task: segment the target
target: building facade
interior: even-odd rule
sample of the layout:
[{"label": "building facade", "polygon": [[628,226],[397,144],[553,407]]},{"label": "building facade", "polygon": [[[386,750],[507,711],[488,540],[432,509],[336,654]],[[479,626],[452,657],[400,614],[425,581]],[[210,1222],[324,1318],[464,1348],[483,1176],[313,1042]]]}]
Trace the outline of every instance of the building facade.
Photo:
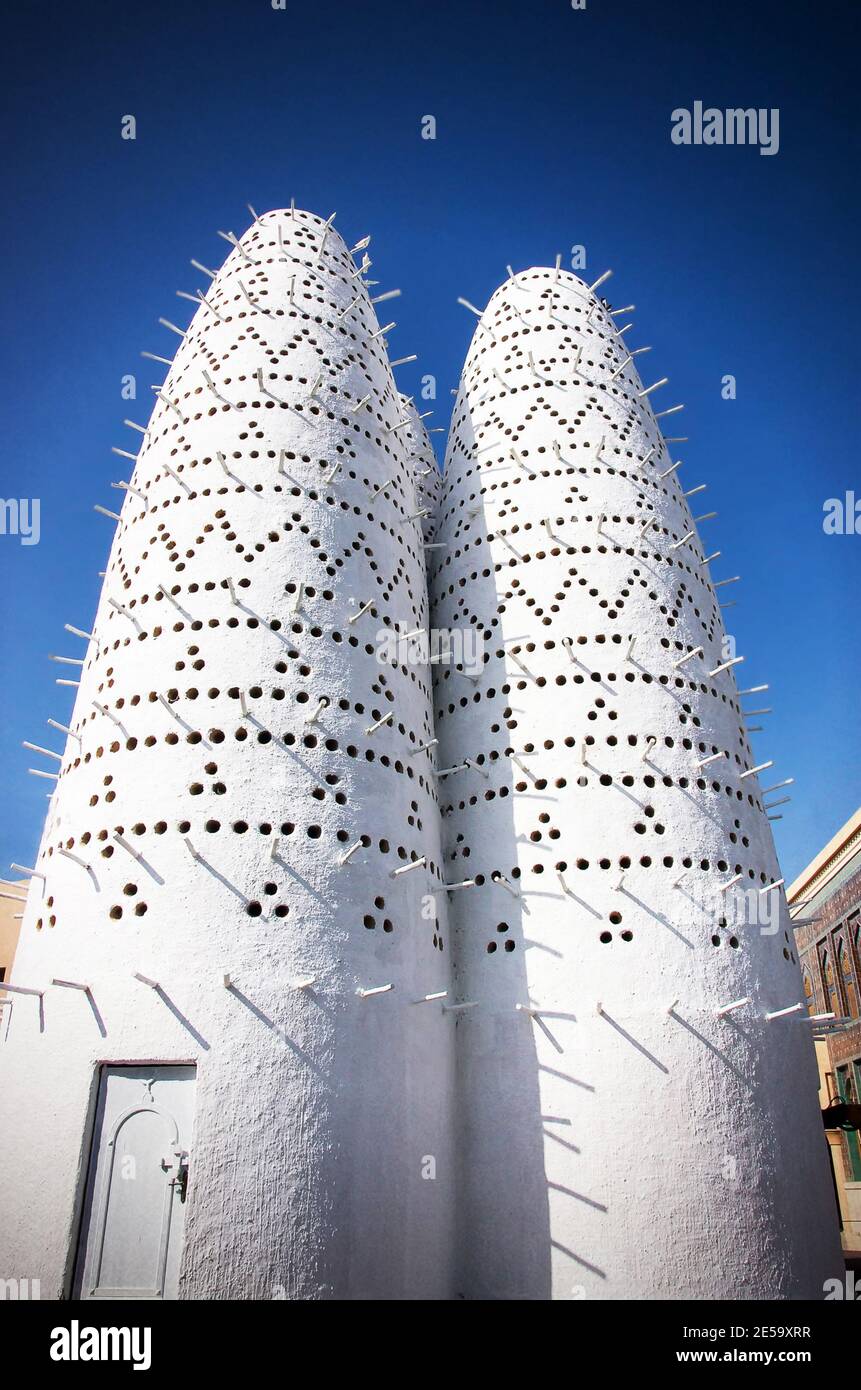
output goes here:
[{"label": "building facade", "polygon": [[11,972],[18,940],[28,886],[27,880],[16,880],[12,881],[0,880],[0,1031],[10,1023],[10,1012],[11,996],[2,990],[2,983],[11,977]]},{"label": "building facade", "polygon": [[827,1137],[840,1218],[842,1244],[848,1259],[861,1269],[861,994],[861,809],[840,830],[790,886],[788,891],[809,1014],[822,1019],[816,1043],[820,1082],[820,1104]]}]

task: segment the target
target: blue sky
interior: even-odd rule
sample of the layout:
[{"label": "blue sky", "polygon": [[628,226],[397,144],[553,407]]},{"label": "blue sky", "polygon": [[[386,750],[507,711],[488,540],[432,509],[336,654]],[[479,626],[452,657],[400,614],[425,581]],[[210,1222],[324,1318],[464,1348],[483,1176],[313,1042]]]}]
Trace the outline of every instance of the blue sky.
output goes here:
[{"label": "blue sky", "polygon": [[[823,502],[858,487],[858,130],[855,63],[859,40],[856,6],[734,0],[708,7],[667,0],[589,0],[583,12],[563,0],[440,0],[432,5],[297,3],[275,12],[269,0],[6,5],[4,10],[3,117],[6,204],[2,278],[4,415],[0,496],[41,499],[41,543],[0,535],[4,669],[0,690],[0,875],[33,859],[47,802],[20,739],[61,747],[45,718],[68,719],[72,692],[57,687],[48,652],[83,654],[62,624],[89,625],[113,528],[91,508],[117,502],[108,482],[126,475],[109,447],[131,447],[123,416],[146,422],[150,383],[161,379],[140,349],[171,355],[174,344],[157,317],[187,323],[190,307],[174,295],[202,284],[188,259],[218,265],[227,250],[216,229],[245,229],[247,200],[260,211],[291,201],[328,216],[353,240],[369,232],[380,288],[399,287],[392,355],[419,352],[419,364],[397,370],[400,389],[417,390],[422,371],[438,378],[435,424],[445,425],[473,323],[456,296],[483,304],[506,273],[586,245],[588,272],[616,271],[608,289],[615,305],[636,301],[634,344],[653,343],[648,372],[671,377],[660,404],[684,401],[685,483],[708,482],[707,503],[721,513],[706,534],[724,551],[724,574],[743,574],[727,623],[746,659],[743,684],[770,683],[767,731],[755,737],[757,758],[775,758],[774,780],[795,776],[794,799],[774,829],[785,875],[790,879],[861,803],[857,726],[859,667],[856,614],[861,536],[823,534]],[[770,158],[749,147],[673,145],[670,112],[700,100],[708,106],[780,108],[780,151]],[[137,375],[138,401],[121,399],[121,377]],[[137,117],[137,140],[119,138],[123,115]],[[721,399],[721,377],[737,377],[737,399]],[[437,139],[420,138],[424,115],[437,118]]]}]

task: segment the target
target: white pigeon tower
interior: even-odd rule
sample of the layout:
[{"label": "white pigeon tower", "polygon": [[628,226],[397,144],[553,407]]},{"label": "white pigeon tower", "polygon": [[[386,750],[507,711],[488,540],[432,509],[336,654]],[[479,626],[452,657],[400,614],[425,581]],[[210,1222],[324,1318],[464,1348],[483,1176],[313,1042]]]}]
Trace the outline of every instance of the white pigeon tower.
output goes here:
[{"label": "white pigeon tower", "polygon": [[442,484],[418,406],[398,392],[368,282],[367,238],[350,251],[330,222],[292,209],[257,217],[218,272],[205,269],[190,327],[161,322],[181,342],[175,356],[145,354],[164,367],[150,421],[136,424],[120,511],[98,506],[117,525],[94,622],[72,615],[58,681],[76,692],[61,751],[27,740],[53,790],[27,901],[0,1045],[0,1155],[8,1207],[0,1215],[3,1268],[40,1281],[42,1298],[629,1299],[813,1299],[841,1268],[810,1034],[766,798],[784,777],[752,743],[764,683],[736,685],[740,662],[719,607],[735,578],[698,533],[714,521],[701,483],[681,482],[682,462],[654,409],[625,326],[591,287],[557,268],[510,277],[480,317],[458,392]]},{"label": "white pigeon tower", "polygon": [[[187,330],[164,320],[166,346],[152,414],[120,453],[132,458],[130,479],[105,509],[117,525],[96,617],[80,626],[61,674],[77,687],[65,748],[46,765],[58,775],[27,901],[0,1061],[0,1153],[8,1197],[27,1182],[2,1220],[3,1268],[40,1279],[42,1297],[436,1298],[449,1295],[453,1021],[440,1011],[450,975],[439,840],[428,666],[392,657],[379,635],[428,627],[421,504],[402,406],[365,276],[369,262],[359,246],[355,260],[330,222],[290,209],[258,217],[216,274],[198,265],[205,282]],[[434,1155],[441,1177],[427,1182],[426,1155]]]},{"label": "white pigeon tower", "polygon": [[823,1280],[841,1268],[810,1034],[783,888],[763,797],[783,773],[753,747],[749,722],[763,696],[735,685],[740,663],[725,632],[719,602],[734,579],[712,542],[714,513],[661,427],[682,407],[652,408],[660,382],[643,387],[623,310],[613,313],[590,287],[568,272],[537,268],[508,279],[481,314],[463,373],[452,422],[436,536],[447,548],[431,553],[432,621],[440,629],[475,628],[484,640],[484,669],[436,668],[434,716],[441,764],[452,770],[440,784],[447,878],[475,885],[451,896],[456,998],[466,1005],[457,1025],[459,1287],[467,1298],[745,1299],[822,1298]]}]

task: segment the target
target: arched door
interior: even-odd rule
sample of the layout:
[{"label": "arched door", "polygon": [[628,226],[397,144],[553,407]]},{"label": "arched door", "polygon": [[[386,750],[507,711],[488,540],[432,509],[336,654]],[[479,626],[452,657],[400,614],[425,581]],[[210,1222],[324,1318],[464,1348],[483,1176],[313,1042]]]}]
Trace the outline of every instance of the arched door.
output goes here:
[{"label": "arched door", "polygon": [[194,1066],[102,1067],[74,1285],[74,1297],[85,1299],[176,1299],[185,1209],[195,1081]]}]

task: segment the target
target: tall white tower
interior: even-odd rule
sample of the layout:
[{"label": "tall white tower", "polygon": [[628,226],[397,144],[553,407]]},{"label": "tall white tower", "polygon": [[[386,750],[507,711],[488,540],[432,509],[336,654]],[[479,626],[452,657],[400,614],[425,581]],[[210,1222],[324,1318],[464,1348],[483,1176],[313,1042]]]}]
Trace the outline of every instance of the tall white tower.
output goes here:
[{"label": "tall white tower", "polygon": [[[562,271],[531,270],[506,283],[484,312],[462,376],[442,487],[419,410],[396,389],[365,275],[330,224],[292,210],[259,217],[206,287],[179,346],[139,434],[95,621],[70,628],[81,654],[63,651],[60,682],[78,687],[28,899],[0,1045],[0,1167],[7,1176],[0,1239],[7,1276],[40,1280],[42,1297],[561,1298],[815,1298],[840,1264],[800,978],[759,773],[782,777],[753,746],[737,666],[717,600],[731,580],[699,543],[701,488],[684,485],[619,325],[591,289]],[[447,630],[452,659],[437,666],[432,709],[427,634]]]},{"label": "tall white tower", "polygon": [[[731,595],[732,571],[699,537],[699,524],[715,534],[707,499],[663,437],[651,387],[643,388],[624,329],[587,285],[568,273],[536,268],[507,281],[481,316],[462,377],[451,429],[437,537],[448,546],[431,559],[433,624],[441,628],[476,627],[486,643],[482,674],[439,666],[434,687],[440,762],[453,770],[440,783],[447,876],[476,885],[451,896],[456,995],[467,1006],[458,1018],[459,1291],[470,1298],[818,1298],[825,1278],[841,1269],[816,1089],[813,1049],[763,789],[784,775],[752,743],[747,720],[764,697],[735,687],[737,665],[717,599]],[[748,661],[743,686],[760,683]]]},{"label": "tall white tower", "polygon": [[[388,656],[378,633],[427,627],[427,591],[415,451],[424,429],[402,408],[365,278],[336,230],[313,215],[282,210],[259,218],[208,282],[163,381],[137,445],[94,622],[68,614],[81,627],[69,672],[79,684],[25,914],[0,1053],[0,1164],[13,1205],[0,1220],[5,1272],[40,1279],[42,1296],[435,1298],[449,1296],[453,1020],[413,1001],[448,989],[449,961],[433,763],[428,667]],[[427,1181],[427,1155],[438,1165],[439,1180]]]}]

